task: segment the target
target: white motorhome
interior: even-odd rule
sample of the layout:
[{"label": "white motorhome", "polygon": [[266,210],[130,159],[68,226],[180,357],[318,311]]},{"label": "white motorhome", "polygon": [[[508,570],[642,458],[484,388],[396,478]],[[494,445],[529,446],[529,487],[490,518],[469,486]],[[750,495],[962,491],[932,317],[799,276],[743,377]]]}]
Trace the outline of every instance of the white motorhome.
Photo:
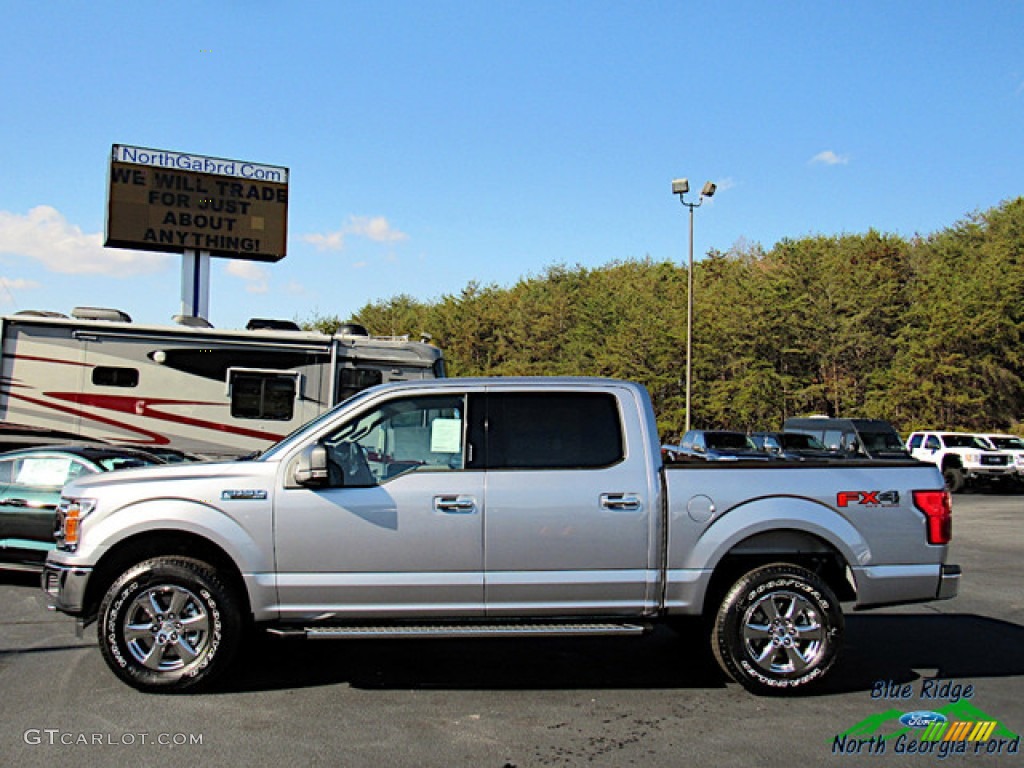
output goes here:
[{"label": "white motorhome", "polygon": [[59,313],[28,311],[1,317],[2,363],[0,370],[0,421],[7,424],[46,428],[112,443],[171,447],[208,456],[232,456],[262,450],[338,402],[367,387],[380,383],[445,376],[442,352],[431,344],[402,337],[373,337],[358,325],[343,326],[334,336],[302,330],[289,321],[251,320],[245,330],[218,330],[199,318],[177,316],[177,326],[135,325],[127,314],[114,309],[76,308],[70,318]]}]

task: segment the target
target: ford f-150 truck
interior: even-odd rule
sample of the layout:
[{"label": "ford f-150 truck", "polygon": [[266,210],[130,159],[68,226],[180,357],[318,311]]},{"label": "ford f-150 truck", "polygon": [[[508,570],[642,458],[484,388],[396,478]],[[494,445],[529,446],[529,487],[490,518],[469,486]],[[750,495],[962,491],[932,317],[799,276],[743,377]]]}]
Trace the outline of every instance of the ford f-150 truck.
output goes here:
[{"label": "ford f-150 truck", "polygon": [[643,386],[600,378],[420,380],[371,388],[351,398],[250,461],[180,465],[77,480],[67,486],[58,512],[57,549],[48,556],[42,582],[53,607],[78,618],[80,628],[96,620],[101,652],[116,676],[143,691],[182,690],[206,685],[225,669],[250,626],[315,638],[376,638],[638,634],[660,621],[704,615],[715,657],[728,675],[755,693],[799,691],[827,676],[843,640],[842,600],[860,608],[954,597],[961,569],[945,563],[951,532],[951,500],[936,467],[909,460],[867,463],[761,462],[663,464],[652,405]]}]

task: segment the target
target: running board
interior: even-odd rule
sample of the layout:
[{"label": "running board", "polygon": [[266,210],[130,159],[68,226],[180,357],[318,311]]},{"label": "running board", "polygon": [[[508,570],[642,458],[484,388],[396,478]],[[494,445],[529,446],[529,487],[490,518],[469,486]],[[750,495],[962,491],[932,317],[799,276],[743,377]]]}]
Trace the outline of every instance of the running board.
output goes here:
[{"label": "running board", "polygon": [[394,639],[492,637],[551,637],[574,636],[633,636],[642,634],[650,630],[649,624],[606,623],[481,623],[437,625],[431,624],[313,626],[304,628],[268,628],[267,633],[282,637],[304,637],[311,639]]}]

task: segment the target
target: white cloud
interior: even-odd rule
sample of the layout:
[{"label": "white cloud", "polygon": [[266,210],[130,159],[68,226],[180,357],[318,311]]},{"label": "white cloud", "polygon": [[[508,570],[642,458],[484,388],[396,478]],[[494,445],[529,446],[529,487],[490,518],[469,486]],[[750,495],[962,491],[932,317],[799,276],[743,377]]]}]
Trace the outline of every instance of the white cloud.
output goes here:
[{"label": "white cloud", "polygon": [[349,233],[356,235],[360,235],[377,242],[395,242],[407,240],[408,234],[392,229],[386,218],[382,216],[374,217],[359,217],[351,216]]},{"label": "white cloud", "polygon": [[98,274],[119,277],[126,277],[159,271],[169,266],[170,254],[142,252],[102,247],[102,233],[86,234],[78,226],[71,224],[58,210],[44,205],[33,208],[25,215],[0,210],[0,252],[34,259],[41,262],[49,271],[70,274]]},{"label": "white cloud", "polygon": [[302,236],[302,240],[311,244],[319,251],[340,251],[344,249],[346,237],[351,236],[362,237],[375,242],[398,242],[407,240],[409,236],[405,233],[392,228],[386,217],[350,216],[347,222],[338,230],[325,233],[311,233]]},{"label": "white cloud", "polygon": [[812,164],[837,165],[843,165],[848,164],[850,158],[846,155],[840,155],[831,150],[826,150],[819,153],[808,162]]},{"label": "white cloud", "polygon": [[256,294],[266,294],[269,289],[269,273],[255,262],[242,260],[230,260],[225,267],[225,273],[238,278],[246,282],[245,291]]},{"label": "white cloud", "polygon": [[330,250],[339,251],[343,249],[344,245],[344,236],[342,231],[337,231],[332,233],[322,234],[314,233],[301,236],[303,240],[313,245],[319,251],[326,251]]}]

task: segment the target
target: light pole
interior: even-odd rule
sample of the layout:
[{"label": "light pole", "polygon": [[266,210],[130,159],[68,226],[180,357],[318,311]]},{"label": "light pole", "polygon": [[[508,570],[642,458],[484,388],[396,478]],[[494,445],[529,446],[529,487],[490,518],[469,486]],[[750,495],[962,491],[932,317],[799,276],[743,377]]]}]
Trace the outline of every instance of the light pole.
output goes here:
[{"label": "light pole", "polygon": [[691,424],[692,361],[692,348],[694,293],[693,264],[694,218],[694,209],[700,206],[705,198],[709,198],[713,196],[716,190],[716,185],[709,181],[704,185],[697,202],[693,203],[685,201],[684,195],[689,192],[688,180],[684,178],[672,180],[672,193],[678,195],[681,203],[689,209],[689,244],[688,267],[688,293],[687,316],[685,401],[685,431],[689,431]]}]

